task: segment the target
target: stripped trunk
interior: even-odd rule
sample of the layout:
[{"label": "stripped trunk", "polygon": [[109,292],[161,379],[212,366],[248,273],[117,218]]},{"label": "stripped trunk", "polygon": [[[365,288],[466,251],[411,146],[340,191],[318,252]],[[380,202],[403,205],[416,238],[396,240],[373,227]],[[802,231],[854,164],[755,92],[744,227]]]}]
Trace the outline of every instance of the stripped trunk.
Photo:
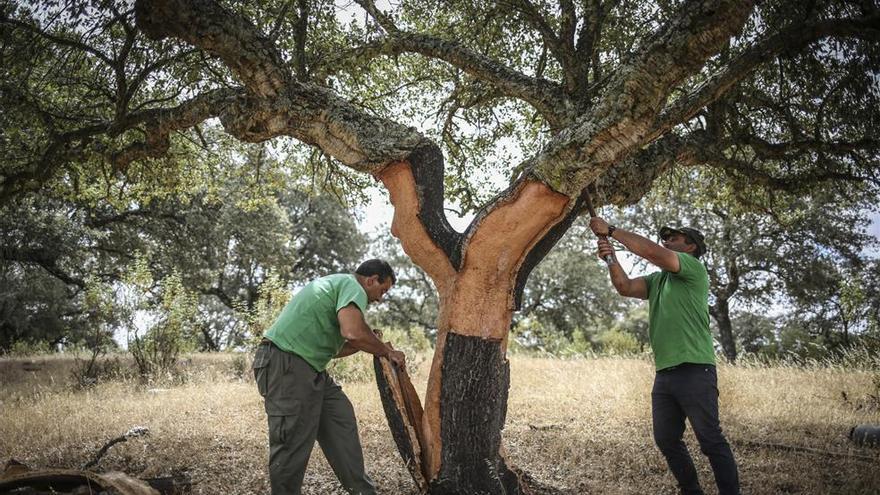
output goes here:
[{"label": "stripped trunk", "polygon": [[414,153],[408,161],[391,165],[377,175],[389,189],[396,211],[391,231],[401,240],[405,251],[433,278],[440,297],[439,332],[423,407],[406,376],[377,359],[376,367],[381,395],[396,442],[421,492],[439,494],[465,493],[506,494],[531,493],[522,476],[504,459],[501,434],[505,422],[510,375],[506,352],[508,335],[513,311],[517,308],[525,279],[532,268],[568,228],[583,204],[553,191],[538,181],[524,181],[511,187],[478,216],[464,236],[433,222],[426,206],[432,202],[432,193],[426,180],[431,161],[440,155],[435,147],[427,147],[423,153]]}]

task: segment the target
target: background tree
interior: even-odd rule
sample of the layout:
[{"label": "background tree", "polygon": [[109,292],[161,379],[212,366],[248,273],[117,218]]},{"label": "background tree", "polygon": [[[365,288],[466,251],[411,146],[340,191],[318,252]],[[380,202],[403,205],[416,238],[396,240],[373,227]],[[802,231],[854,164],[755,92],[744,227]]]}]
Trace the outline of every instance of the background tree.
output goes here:
[{"label": "background tree", "polygon": [[[765,312],[776,306],[794,305],[800,313],[813,311],[833,300],[839,301],[847,273],[857,271],[870,261],[862,252],[876,245],[876,239],[866,234],[866,212],[876,209],[875,198],[862,193],[858,184],[844,196],[829,195],[825,190],[804,191],[796,195],[777,190],[769,197],[762,188],[726,183],[711,172],[687,170],[665,176],[654,190],[637,206],[630,208],[621,220],[622,225],[631,225],[652,237],[665,225],[693,225],[705,232],[709,252],[702,258],[708,269],[710,284],[710,313],[716,325],[722,349],[728,360],[735,361],[738,355],[731,307],[738,301],[741,308],[762,308]],[[848,333],[842,311],[834,311],[838,318],[825,320],[830,327],[843,328],[843,336]]]},{"label": "background tree", "polygon": [[[201,349],[216,350],[241,344],[247,336],[248,317],[255,310],[261,287],[271,273],[284,288],[325,273],[352,270],[362,256],[365,242],[348,212],[333,198],[288,187],[285,178],[291,166],[273,161],[264,146],[247,150],[233,149],[223,155],[228,166],[213,178],[199,178],[176,193],[156,188],[145,199],[135,191],[122,193],[108,201],[91,201],[87,195],[72,195],[67,199],[45,194],[8,202],[4,207],[2,236],[4,249],[0,261],[8,288],[0,297],[4,311],[0,348],[7,349],[16,341],[76,344],[92,334],[91,326],[98,321],[90,317],[84,297],[89,279],[124,290],[127,273],[144,265],[154,283],[138,289],[146,291],[140,310],[161,309],[160,282],[176,273],[185,289],[197,295],[197,317],[188,335]],[[130,322],[119,318],[109,324],[109,332]],[[262,171],[262,178],[252,176],[252,170]]]},{"label": "background tree", "polygon": [[[137,174],[145,181],[190,174],[205,146],[198,133],[200,123],[217,117],[227,133],[244,142],[260,142],[284,135],[319,149],[354,170],[374,175],[389,189],[396,213],[392,228],[409,257],[434,281],[439,300],[437,344],[422,419],[400,445],[419,487],[434,493],[523,493],[529,489],[500,453],[509,376],[505,353],[513,310],[519,309],[527,276],[584,210],[584,194],[593,183],[597,204],[633,204],[651,189],[654,179],[673,166],[704,165],[724,172],[730,181],[760,183],[770,189],[800,190],[821,182],[833,194],[837,183],[862,182],[876,195],[878,165],[876,134],[877,10],[871,2],[820,1],[812,2],[715,0],[647,3],[619,1],[400,2],[393,12],[382,12],[369,0],[358,1],[373,20],[362,26],[340,24],[329,2],[226,4],[208,0],[136,1],[132,12],[99,2],[84,2],[65,14],[21,6],[3,11],[4,104],[3,127],[19,130],[2,144],[8,153],[0,199],[51,188],[70,190],[91,182],[119,187]],[[484,203],[463,186],[461,170],[497,164],[511,175],[510,186]],[[466,207],[481,205],[465,233],[451,229],[443,210],[446,186]],[[430,102],[440,102],[446,125],[438,129],[421,120]],[[526,160],[505,163],[505,136],[521,147]],[[473,140],[461,141],[469,126],[477,129]],[[444,168],[444,148],[453,166]]]}]

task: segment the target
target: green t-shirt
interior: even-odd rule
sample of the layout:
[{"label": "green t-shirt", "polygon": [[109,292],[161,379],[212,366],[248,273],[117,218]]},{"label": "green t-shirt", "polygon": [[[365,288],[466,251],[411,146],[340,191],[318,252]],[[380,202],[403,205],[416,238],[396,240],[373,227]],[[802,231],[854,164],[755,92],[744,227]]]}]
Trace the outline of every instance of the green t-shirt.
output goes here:
[{"label": "green t-shirt", "polygon": [[368,302],[366,293],[353,274],[334,274],[319,278],[311,282],[293,296],[271,327],[265,332],[264,337],[270,340],[280,349],[300,356],[318,372],[324,371],[328,363],[343,347],[345,339],[341,336],[337,312],[352,302],[364,313]]},{"label": "green t-shirt", "polygon": [[708,296],[709,282],[706,268],[697,258],[685,253],[678,253],[680,268],[678,274],[665,271],[655,272],[645,277],[649,303],[649,337],[654,354],[656,370],[660,370],[683,363],[714,364],[715,360],[712,336],[709,329]]}]

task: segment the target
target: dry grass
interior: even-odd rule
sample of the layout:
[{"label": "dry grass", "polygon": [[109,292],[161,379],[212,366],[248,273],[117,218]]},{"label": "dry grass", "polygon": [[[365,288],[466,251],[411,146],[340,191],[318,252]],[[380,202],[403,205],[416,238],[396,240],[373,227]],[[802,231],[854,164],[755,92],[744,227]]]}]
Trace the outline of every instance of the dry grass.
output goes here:
[{"label": "dry grass", "polygon": [[[117,380],[79,391],[70,390],[70,360],[37,357],[39,370],[25,371],[21,360],[0,360],[2,391],[0,410],[0,460],[14,458],[35,467],[78,467],[89,460],[104,442],[136,425],[149,426],[152,435],[113,447],[97,469],[121,470],[141,478],[186,473],[195,481],[194,493],[250,494],[267,492],[266,424],[259,396],[249,378],[236,378],[234,358],[229,355],[197,355],[189,363],[188,381],[181,385],[141,385],[133,380]],[[564,493],[675,494],[672,478],[652,441],[649,395],[653,373],[649,362],[640,359],[606,358],[582,360],[561,360],[512,356],[512,378],[505,441],[509,459],[544,484],[558,488]],[[856,449],[845,438],[850,426],[863,423],[880,423],[880,410],[861,399],[876,393],[875,372],[822,368],[722,366],[719,370],[723,424],[739,461],[744,494],[810,493],[819,494],[880,493],[880,459],[876,450]],[[413,485],[393,445],[373,381],[344,385],[357,411],[369,471],[383,494],[413,493]],[[305,494],[343,493],[317,447],[306,477]],[[715,492],[708,464],[688,431],[687,436],[707,494]],[[424,359],[414,374],[417,389],[424,391],[428,362]],[[811,451],[787,450],[777,445],[805,447]]]}]

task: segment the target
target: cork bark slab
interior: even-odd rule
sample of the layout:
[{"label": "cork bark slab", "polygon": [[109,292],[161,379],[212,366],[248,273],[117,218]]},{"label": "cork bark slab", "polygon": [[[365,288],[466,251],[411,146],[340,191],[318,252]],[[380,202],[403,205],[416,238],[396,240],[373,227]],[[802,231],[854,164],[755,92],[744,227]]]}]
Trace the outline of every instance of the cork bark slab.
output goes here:
[{"label": "cork bark slab", "polygon": [[405,370],[398,370],[385,358],[374,357],[374,367],[379,391],[384,410],[394,439],[400,453],[420,493],[428,493],[428,486],[423,457],[423,439],[420,433],[423,411],[417,394]]}]

